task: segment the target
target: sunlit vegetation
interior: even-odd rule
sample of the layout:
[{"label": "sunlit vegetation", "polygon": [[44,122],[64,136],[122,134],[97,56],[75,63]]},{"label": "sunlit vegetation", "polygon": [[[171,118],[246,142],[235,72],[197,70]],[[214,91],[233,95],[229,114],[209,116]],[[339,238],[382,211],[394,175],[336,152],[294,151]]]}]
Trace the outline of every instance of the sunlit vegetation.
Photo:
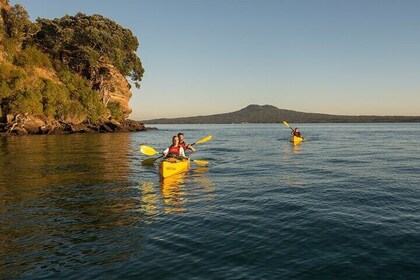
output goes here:
[{"label": "sunlit vegetation", "polygon": [[140,60],[135,53],[139,45],[137,38],[128,30],[111,20],[99,15],[88,16],[80,13],[75,16],[65,16],[61,18],[52,20],[39,18],[35,22],[31,22],[27,12],[19,3],[9,9],[2,9],[0,16],[0,116],[4,122],[7,115],[28,114],[35,115],[42,118],[48,118],[70,123],[98,123],[111,116],[119,121],[125,118],[119,103],[105,103],[100,99],[101,94],[93,85],[100,74],[101,63],[113,64],[124,76],[131,78],[132,82],[136,85],[141,81],[144,71]]}]

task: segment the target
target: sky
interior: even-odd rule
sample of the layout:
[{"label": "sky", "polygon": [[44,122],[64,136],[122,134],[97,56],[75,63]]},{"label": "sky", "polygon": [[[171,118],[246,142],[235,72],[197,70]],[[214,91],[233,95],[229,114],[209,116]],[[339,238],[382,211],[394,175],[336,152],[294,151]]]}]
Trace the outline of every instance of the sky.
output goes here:
[{"label": "sky", "polygon": [[133,96],[129,103],[133,110],[130,119],[145,120],[154,118],[205,115],[236,111],[250,104],[273,105],[280,108],[306,112],[354,115],[420,115],[420,1],[414,0],[395,1],[387,0],[237,0],[78,0],[10,0],[11,4],[21,3],[28,11],[33,21],[37,18],[55,18],[82,12],[88,14],[101,14],[132,30],[141,43],[137,53],[142,61],[145,71],[140,90],[132,87]]}]

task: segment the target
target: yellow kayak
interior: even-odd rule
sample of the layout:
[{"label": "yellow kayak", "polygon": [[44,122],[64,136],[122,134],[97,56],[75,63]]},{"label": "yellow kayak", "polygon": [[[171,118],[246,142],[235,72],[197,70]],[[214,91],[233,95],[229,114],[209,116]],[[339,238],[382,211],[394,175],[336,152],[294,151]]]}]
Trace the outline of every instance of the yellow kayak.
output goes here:
[{"label": "yellow kayak", "polygon": [[303,138],[295,136],[293,136],[290,138],[290,142],[291,142],[295,145],[300,144],[303,140]]},{"label": "yellow kayak", "polygon": [[187,159],[183,159],[167,158],[169,159],[165,159],[160,162],[159,169],[160,175],[164,178],[183,172],[188,171],[188,170],[190,166],[190,161]]}]

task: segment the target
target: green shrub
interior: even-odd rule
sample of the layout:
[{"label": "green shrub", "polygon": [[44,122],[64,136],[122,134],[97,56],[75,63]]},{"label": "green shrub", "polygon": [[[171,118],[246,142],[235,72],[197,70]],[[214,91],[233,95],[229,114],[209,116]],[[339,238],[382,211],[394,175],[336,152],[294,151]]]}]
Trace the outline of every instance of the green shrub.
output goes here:
[{"label": "green shrub", "polygon": [[87,114],[85,109],[81,103],[75,100],[71,100],[67,103],[61,105],[63,105],[62,109],[63,117],[62,115],[63,120],[67,122],[76,124],[81,123],[85,121],[87,117]]},{"label": "green shrub", "polygon": [[83,77],[72,72],[68,70],[63,70],[59,72],[59,74],[61,80],[65,85],[68,91],[68,99],[73,101],[77,101],[83,106],[86,117],[86,121],[93,123],[97,123],[105,116],[106,112],[106,108],[101,101],[99,96],[99,92],[91,89],[88,81]]},{"label": "green shrub", "polygon": [[42,101],[44,114],[48,117],[60,118],[60,117],[65,115],[65,110],[64,108],[69,101],[69,94],[67,88],[63,85],[54,83],[50,80],[43,80],[44,84],[43,91],[42,89],[43,95]]},{"label": "green shrub", "polygon": [[10,113],[14,114],[18,114],[29,113],[35,115],[43,115],[42,95],[39,89],[35,88],[24,92],[20,92],[16,94],[11,102],[9,107]]},{"label": "green shrub", "polygon": [[91,123],[98,123],[104,116],[106,112],[105,106],[104,106],[99,97],[99,95],[97,91],[91,90],[90,89],[81,92],[81,102],[85,107],[88,113],[88,121]]},{"label": "green shrub", "polygon": [[13,66],[14,65],[4,64],[0,64],[0,81],[1,81],[6,84],[10,90],[5,92],[0,92],[0,97],[8,97],[12,95],[16,92],[22,91],[22,92],[26,90],[28,84],[27,80],[28,76],[25,71],[21,68]]},{"label": "green shrub", "polygon": [[6,98],[12,95],[12,91],[9,86],[5,81],[0,80],[0,102],[1,104],[1,99]]},{"label": "green shrub", "polygon": [[23,67],[39,67],[52,69],[52,65],[50,59],[48,55],[42,52],[34,46],[27,46],[26,48],[15,55],[13,63],[18,66]]},{"label": "green shrub", "polygon": [[120,103],[113,102],[109,102],[111,103],[108,103],[107,107],[110,111],[112,117],[119,121],[121,121],[124,119],[124,115],[122,111]]},{"label": "green shrub", "polygon": [[13,38],[9,38],[5,37],[1,42],[1,43],[3,46],[5,52],[8,56],[12,58],[18,53],[21,48],[21,42],[18,40]]}]

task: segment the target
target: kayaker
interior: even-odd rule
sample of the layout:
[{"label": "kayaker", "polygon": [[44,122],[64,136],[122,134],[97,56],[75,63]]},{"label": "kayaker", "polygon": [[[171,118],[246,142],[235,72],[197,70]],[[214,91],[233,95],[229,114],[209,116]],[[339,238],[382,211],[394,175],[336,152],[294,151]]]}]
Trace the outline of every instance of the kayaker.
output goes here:
[{"label": "kayaker", "polygon": [[292,135],[298,137],[302,138],[302,136],[298,128],[295,128],[291,133]]},{"label": "kayaker", "polygon": [[186,152],[188,150],[192,150],[190,151],[194,152],[196,151],[194,147],[192,145],[188,144],[187,145],[184,141],[184,134],[182,133],[178,133],[179,142],[179,146],[183,147],[184,151]]},{"label": "kayaker", "polygon": [[165,150],[163,153],[165,157],[185,157],[185,155],[184,148],[179,145],[179,139],[177,135],[176,135],[172,137],[172,145],[166,149]]}]

